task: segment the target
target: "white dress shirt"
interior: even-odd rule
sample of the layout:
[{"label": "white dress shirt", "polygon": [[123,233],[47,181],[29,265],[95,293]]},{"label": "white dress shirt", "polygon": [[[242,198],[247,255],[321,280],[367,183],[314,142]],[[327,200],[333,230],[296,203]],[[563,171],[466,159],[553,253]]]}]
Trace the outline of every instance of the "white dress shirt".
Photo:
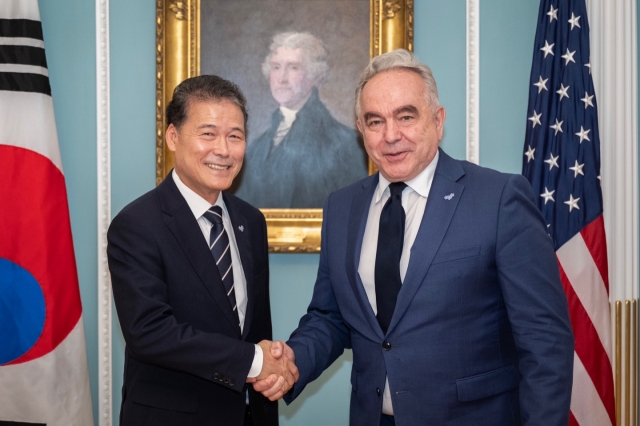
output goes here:
[{"label": "white dress shirt", "polygon": [[[405,211],[405,230],[403,246],[400,262],[400,273],[402,282],[406,274],[410,258],[410,251],[420,227],[439,157],[438,151],[433,160],[420,174],[410,181],[406,182],[407,186],[402,193],[402,205]],[[389,181],[379,173],[379,182],[370,205],[360,256],[358,272],[363,284],[369,301],[374,313],[377,315],[377,308],[375,286],[375,264],[378,239],[380,216],[383,208],[390,196]],[[387,377],[384,391],[382,413],[388,415],[393,415],[393,409],[388,379]]]},{"label": "white dress shirt", "polygon": [[[243,330],[246,313],[247,301],[246,279],[244,273],[230,217],[223,200],[222,193],[220,193],[217,200],[214,205],[220,206],[222,209],[223,224],[229,238],[234,286],[241,331]],[[211,208],[211,204],[183,183],[174,169],[172,176],[180,192],[185,199],[189,207],[194,215],[206,241],[209,247],[210,240],[210,232],[213,225],[203,216],[205,212]],[[252,365],[248,375],[249,378],[255,377],[259,375],[262,369],[263,359],[263,353],[261,348],[255,344],[255,353]],[[215,267],[215,262],[211,262],[212,267]]]}]

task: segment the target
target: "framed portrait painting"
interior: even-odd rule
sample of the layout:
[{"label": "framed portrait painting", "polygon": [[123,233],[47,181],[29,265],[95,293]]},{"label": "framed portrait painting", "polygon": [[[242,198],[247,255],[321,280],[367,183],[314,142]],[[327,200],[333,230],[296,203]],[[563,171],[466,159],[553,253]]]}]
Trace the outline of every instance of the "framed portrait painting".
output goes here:
[{"label": "framed portrait painting", "polygon": [[244,165],[229,191],[260,209],[266,216],[270,252],[319,252],[323,202],[331,192],[355,182],[374,171],[355,125],[354,92],[360,76],[371,57],[402,47],[413,51],[413,0],[185,0],[181,1],[157,0],[157,21],[156,184],[160,183],[173,167],[173,155],[166,147],[164,139],[166,124],[164,112],[174,89],[183,79],[202,74],[214,74],[236,83],[246,96],[248,105],[247,146]]}]

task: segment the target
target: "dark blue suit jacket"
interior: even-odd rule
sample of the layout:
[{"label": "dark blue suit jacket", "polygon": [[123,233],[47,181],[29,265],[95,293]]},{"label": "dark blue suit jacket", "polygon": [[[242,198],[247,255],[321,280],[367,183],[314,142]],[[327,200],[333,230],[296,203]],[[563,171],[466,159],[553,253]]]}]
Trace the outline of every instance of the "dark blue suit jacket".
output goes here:
[{"label": "dark blue suit jacket", "polygon": [[561,286],[555,254],[529,184],[522,176],[504,174],[453,159],[441,152],[422,222],[411,252],[408,269],[387,334],[382,333],[357,272],[368,209],[378,181],[377,174],[332,194],[325,204],[320,265],[311,304],[288,342],[294,351],[301,378],[287,397],[289,403],[348,347],[353,349],[352,386],[350,424],[354,426],[378,425],[382,404],[382,391],[388,376],[397,426],[433,425],[466,426],[522,425],[567,426],[572,383],[573,341],[566,300]]},{"label": "dark blue suit jacket", "polygon": [[[139,426],[144,425],[203,425],[242,426],[244,421],[246,378],[254,357],[254,343],[272,338],[266,224],[261,212],[233,195],[222,193],[231,219],[247,283],[248,302],[243,333],[234,314],[213,258],[194,215],[170,175],[162,184],[125,207],[114,219],[109,229],[107,251],[117,312],[126,344],[124,380],[122,396],[121,425]],[[255,426],[273,426],[278,424],[277,404],[269,401],[249,387],[249,395]]]}]

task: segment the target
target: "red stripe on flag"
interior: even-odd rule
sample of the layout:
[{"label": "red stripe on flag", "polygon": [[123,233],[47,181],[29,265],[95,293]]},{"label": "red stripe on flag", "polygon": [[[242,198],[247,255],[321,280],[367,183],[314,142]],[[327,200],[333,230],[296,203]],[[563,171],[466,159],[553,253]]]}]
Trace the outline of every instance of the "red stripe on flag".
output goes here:
[{"label": "red stripe on flag", "polygon": [[569,421],[569,426],[579,426],[579,424],[575,418],[572,412],[570,412]]},{"label": "red stripe on flag", "polygon": [[595,329],[584,307],[577,296],[559,261],[558,263],[561,281],[568,300],[569,312],[575,339],[575,352],[582,362],[602,401],[613,425],[615,423],[615,408],[613,376],[610,361]]},{"label": "red stripe on flag", "polygon": [[606,239],[603,216],[601,215],[583,228],[580,232],[595,263],[599,271],[606,288],[608,295],[609,293],[608,270]]}]

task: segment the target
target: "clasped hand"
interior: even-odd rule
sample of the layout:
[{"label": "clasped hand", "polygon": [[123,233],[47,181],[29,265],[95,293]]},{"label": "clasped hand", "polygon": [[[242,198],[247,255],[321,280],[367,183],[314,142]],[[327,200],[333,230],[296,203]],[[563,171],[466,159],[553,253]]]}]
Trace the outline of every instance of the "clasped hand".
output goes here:
[{"label": "clasped hand", "polygon": [[282,341],[271,342],[266,339],[257,344],[263,349],[263,367],[258,377],[246,379],[248,383],[252,383],[255,390],[261,393],[271,401],[275,401],[281,399],[293,386],[299,377],[299,373],[295,363],[295,355],[292,349]]}]

